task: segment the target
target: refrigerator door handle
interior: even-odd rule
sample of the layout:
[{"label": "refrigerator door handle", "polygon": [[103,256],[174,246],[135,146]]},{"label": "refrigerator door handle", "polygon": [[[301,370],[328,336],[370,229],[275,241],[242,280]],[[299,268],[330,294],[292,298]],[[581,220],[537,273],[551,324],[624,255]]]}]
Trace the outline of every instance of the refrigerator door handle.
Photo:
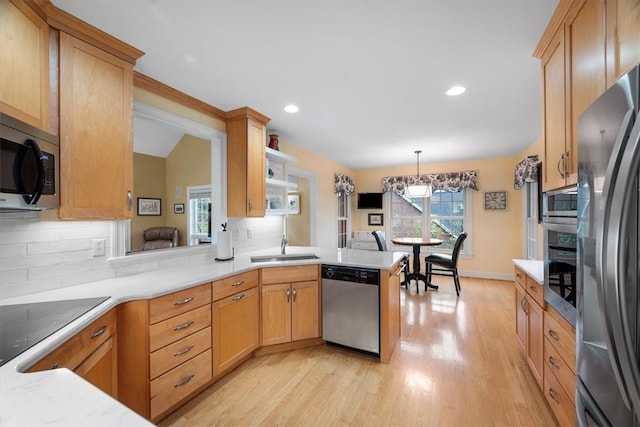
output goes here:
[{"label": "refrigerator door handle", "polygon": [[[618,312],[616,304],[617,298],[617,288],[610,284],[606,273],[607,263],[607,247],[609,247],[609,238],[608,231],[609,225],[610,209],[605,209],[603,217],[603,225],[601,229],[599,239],[603,244],[597,248],[596,269],[599,275],[596,281],[598,292],[598,298],[603,313]],[[621,127],[618,133],[607,169],[602,192],[602,198],[603,206],[610,207],[612,202],[613,193],[619,174],[619,168],[624,150],[624,141],[633,123],[634,110],[629,108],[623,119]],[[617,385],[626,408],[631,409],[631,403],[619,360],[618,340],[615,339],[615,331],[619,331],[616,325],[612,324],[612,315],[605,315],[606,338],[609,357]],[[612,224],[617,226],[617,222]]]},{"label": "refrigerator door handle", "polygon": [[627,248],[627,237],[629,233],[629,220],[625,214],[628,210],[630,201],[637,200],[633,195],[640,166],[640,120],[636,120],[623,153],[618,157],[617,174],[609,184],[605,184],[603,195],[607,208],[604,214],[604,221],[602,231],[602,252],[600,256],[601,267],[600,272],[605,308],[605,316],[609,334],[608,339],[612,341],[609,352],[609,356],[615,364],[614,369],[619,387],[622,382],[624,389],[623,398],[631,400],[629,409],[633,409],[640,418],[640,368],[636,361],[635,347],[628,322],[636,323],[635,312],[632,320],[627,310],[626,302],[628,298],[623,277],[626,270]]},{"label": "refrigerator door handle", "polygon": [[576,384],[575,400],[576,408],[576,425],[580,427],[589,427],[594,424],[588,420],[590,419],[596,422],[599,427],[611,427],[611,424],[604,415],[580,378],[581,377],[576,377]]}]

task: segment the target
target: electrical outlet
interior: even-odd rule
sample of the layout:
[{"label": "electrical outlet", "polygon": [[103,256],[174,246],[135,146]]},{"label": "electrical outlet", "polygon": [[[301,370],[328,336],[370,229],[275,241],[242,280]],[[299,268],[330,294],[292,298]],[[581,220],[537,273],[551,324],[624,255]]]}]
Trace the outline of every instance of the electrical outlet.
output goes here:
[{"label": "electrical outlet", "polygon": [[251,239],[252,237],[252,229],[248,228],[247,229],[247,239]]},{"label": "electrical outlet", "polygon": [[91,245],[92,253],[93,257],[101,257],[105,256],[106,250],[106,243],[105,239],[94,239],[91,241]]}]

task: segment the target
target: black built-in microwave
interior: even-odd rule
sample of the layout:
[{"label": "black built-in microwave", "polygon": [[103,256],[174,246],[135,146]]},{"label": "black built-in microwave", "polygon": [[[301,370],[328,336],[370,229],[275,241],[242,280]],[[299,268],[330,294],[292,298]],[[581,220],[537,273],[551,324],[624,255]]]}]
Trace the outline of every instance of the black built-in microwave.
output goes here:
[{"label": "black built-in microwave", "polygon": [[57,137],[4,114],[0,113],[0,211],[32,210],[53,209],[59,207],[59,192],[57,187],[59,179],[59,145]]}]

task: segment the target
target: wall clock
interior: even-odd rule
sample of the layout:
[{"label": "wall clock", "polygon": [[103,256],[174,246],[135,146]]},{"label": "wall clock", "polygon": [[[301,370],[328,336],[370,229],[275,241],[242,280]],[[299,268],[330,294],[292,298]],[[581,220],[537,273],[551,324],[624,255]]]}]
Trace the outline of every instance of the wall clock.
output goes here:
[{"label": "wall clock", "polygon": [[496,191],[492,192],[484,192],[484,210],[506,210],[506,191]]}]

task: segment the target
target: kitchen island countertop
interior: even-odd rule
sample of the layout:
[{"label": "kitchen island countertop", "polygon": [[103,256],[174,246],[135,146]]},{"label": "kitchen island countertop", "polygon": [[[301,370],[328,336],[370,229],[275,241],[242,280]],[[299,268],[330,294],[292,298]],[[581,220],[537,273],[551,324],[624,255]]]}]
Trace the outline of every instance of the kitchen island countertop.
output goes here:
[{"label": "kitchen island countertop", "polygon": [[86,284],[1,300],[0,306],[38,302],[86,298],[108,295],[109,299],[59,330],[0,367],[0,424],[4,427],[24,425],[96,426],[105,425],[149,426],[153,424],[102,392],[66,368],[30,373],[21,373],[27,368],[102,315],[119,304],[128,301],[152,298],[258,268],[312,264],[333,264],[384,269],[390,269],[407,256],[407,252],[388,252],[310,247],[287,247],[287,254],[316,254],[318,259],[253,263],[250,256],[280,254],[280,247],[238,255],[231,261],[215,261],[215,250],[206,251],[202,257],[185,263],[129,276],[99,281]]}]

